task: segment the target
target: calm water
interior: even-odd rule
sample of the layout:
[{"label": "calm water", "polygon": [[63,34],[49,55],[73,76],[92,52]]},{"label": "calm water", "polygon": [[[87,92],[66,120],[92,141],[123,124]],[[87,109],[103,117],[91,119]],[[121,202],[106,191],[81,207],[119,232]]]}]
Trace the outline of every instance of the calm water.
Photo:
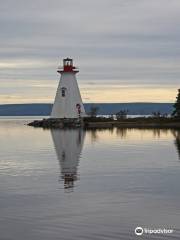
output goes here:
[{"label": "calm water", "polygon": [[[47,130],[37,129],[23,125],[29,120],[21,119],[0,119],[0,240],[41,240],[70,239],[77,240],[142,239],[180,239],[180,132],[167,130],[150,130],[120,129],[97,131],[67,130]],[[174,233],[170,235],[144,235],[144,237],[137,237],[134,233],[134,229],[138,226],[153,228],[169,228],[174,229]]]}]

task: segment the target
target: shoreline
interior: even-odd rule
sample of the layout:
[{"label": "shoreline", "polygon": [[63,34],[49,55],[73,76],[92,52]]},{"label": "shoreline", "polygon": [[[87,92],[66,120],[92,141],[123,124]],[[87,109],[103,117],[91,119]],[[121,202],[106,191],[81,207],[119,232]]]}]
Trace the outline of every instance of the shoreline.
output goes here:
[{"label": "shoreline", "polygon": [[34,121],[27,124],[28,126],[39,127],[46,129],[51,128],[57,128],[61,129],[68,128],[78,128],[93,129],[112,128],[116,127],[121,128],[159,128],[180,129],[180,120],[175,118],[156,118],[158,119],[148,118],[125,119],[121,120],[104,119],[100,118],[96,118],[74,119],[54,119],[48,118],[50,119],[34,120]]}]

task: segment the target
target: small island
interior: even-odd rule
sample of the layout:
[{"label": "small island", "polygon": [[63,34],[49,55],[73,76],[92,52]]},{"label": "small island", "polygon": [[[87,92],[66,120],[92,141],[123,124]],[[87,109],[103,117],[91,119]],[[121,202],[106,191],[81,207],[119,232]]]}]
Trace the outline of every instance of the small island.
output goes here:
[{"label": "small island", "polygon": [[177,99],[174,105],[174,110],[171,116],[166,115],[162,115],[158,112],[151,115],[153,116],[145,117],[141,117],[127,118],[127,112],[129,111],[123,110],[119,111],[115,116],[103,117],[97,116],[98,109],[93,106],[89,114],[89,116],[69,119],[67,118],[47,118],[40,120],[36,120],[28,124],[30,126],[46,128],[77,128],[81,127],[87,129],[113,128],[115,127],[122,128],[158,128],[165,129],[169,128],[174,129],[180,129],[180,88],[178,91]]},{"label": "small island", "polygon": [[180,128],[180,120],[177,118],[172,118],[158,117],[160,118],[149,117],[145,118],[145,117],[132,118],[122,119],[115,120],[111,118],[99,117],[86,117],[88,118],[80,119],[58,119],[48,118],[40,120],[36,120],[27,124],[30,126],[46,128],[77,128],[82,127],[86,129],[95,128],[111,128],[115,127],[122,128]]}]

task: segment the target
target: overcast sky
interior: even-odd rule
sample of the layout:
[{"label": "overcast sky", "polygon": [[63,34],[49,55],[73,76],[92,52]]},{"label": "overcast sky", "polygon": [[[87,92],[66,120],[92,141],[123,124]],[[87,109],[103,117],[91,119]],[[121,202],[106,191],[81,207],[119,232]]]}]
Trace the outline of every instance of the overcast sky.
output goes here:
[{"label": "overcast sky", "polygon": [[72,57],[76,66],[81,69],[77,77],[84,102],[170,102],[174,101],[180,84],[180,0],[65,0],[0,0],[0,104],[11,103],[36,102],[52,102],[54,97],[59,79],[56,69],[64,57]]}]

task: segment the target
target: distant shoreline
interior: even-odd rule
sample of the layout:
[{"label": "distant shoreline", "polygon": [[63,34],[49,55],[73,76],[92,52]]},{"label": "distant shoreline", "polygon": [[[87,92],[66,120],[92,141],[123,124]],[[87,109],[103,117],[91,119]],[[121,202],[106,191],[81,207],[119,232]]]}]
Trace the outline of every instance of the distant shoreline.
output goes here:
[{"label": "distant shoreline", "polygon": [[[91,106],[96,106],[98,109],[98,115],[108,115],[115,114],[121,110],[128,110],[128,115],[151,115],[153,111],[154,112],[158,112],[158,111],[162,114],[170,114],[173,110],[173,103],[142,103],[134,102],[136,103],[130,102],[132,103],[84,103],[85,109],[87,113],[90,111]],[[26,104],[6,104],[0,105],[0,116],[49,116],[51,112],[52,107],[52,103],[30,103]]]}]

